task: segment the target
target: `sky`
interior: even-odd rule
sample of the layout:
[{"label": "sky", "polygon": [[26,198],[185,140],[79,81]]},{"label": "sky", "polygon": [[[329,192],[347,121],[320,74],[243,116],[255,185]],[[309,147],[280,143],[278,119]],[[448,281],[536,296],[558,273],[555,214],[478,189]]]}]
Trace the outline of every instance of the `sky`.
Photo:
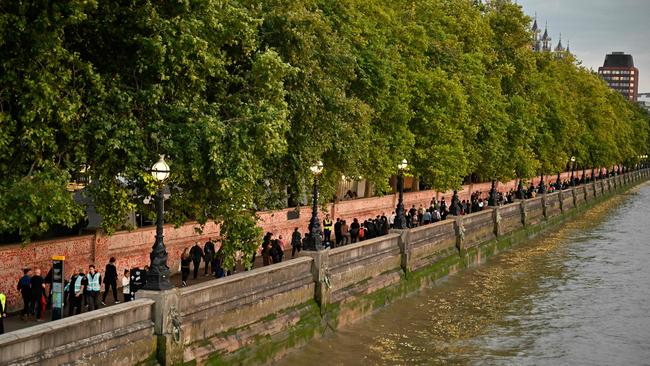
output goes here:
[{"label": "sky", "polygon": [[539,26],[543,28],[547,21],[554,48],[561,32],[564,47],[569,40],[572,53],[586,66],[595,70],[603,64],[606,54],[615,51],[620,51],[632,55],[636,66],[639,70],[640,81],[639,92],[650,92],[650,0],[517,0],[527,15],[534,17],[536,12]]}]

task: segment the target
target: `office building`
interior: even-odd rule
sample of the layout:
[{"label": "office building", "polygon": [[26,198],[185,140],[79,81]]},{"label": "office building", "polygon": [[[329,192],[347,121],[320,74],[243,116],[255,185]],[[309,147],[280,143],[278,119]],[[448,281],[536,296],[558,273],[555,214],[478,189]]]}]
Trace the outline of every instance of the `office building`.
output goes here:
[{"label": "office building", "polygon": [[633,55],[629,55],[622,52],[614,52],[607,55],[603,66],[598,69],[598,72],[611,88],[617,91],[631,101],[637,101],[638,93],[638,86],[639,74],[638,69],[634,67]]}]

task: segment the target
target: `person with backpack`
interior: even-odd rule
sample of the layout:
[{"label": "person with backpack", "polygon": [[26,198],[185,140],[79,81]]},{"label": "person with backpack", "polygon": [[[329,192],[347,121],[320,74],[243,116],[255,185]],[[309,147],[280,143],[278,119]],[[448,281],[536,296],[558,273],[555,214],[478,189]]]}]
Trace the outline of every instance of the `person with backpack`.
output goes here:
[{"label": "person with backpack", "polygon": [[272,240],[272,242],[270,251],[270,255],[273,261],[273,263],[279,263],[282,261],[283,255],[283,251],[282,247],[280,243],[280,239],[279,239]]},{"label": "person with backpack", "polygon": [[192,259],[193,264],[194,268],[193,273],[193,279],[197,279],[198,274],[200,265],[203,258],[204,258],[204,254],[202,249],[199,245],[198,242],[195,242],[194,246],[191,248],[189,254]]},{"label": "person with backpack", "polygon": [[23,271],[23,276],[19,280],[17,285],[17,289],[21,294],[23,301],[23,309],[21,313],[21,319],[26,320],[32,313],[31,309],[33,309],[31,297],[31,289],[30,285],[31,275],[31,269],[26,267]]},{"label": "person with backpack", "polygon": [[215,269],[214,265],[212,265],[212,269],[210,272],[209,269],[210,266],[213,261],[215,253],[215,246],[211,238],[209,238],[209,240],[205,243],[203,251],[204,251],[204,260],[205,264],[204,275],[207,276],[214,273]]},{"label": "person with backpack", "polygon": [[108,263],[105,268],[104,279],[104,292],[101,304],[105,306],[106,299],[109,292],[109,288],[112,288],[112,292],[115,304],[121,303],[117,297],[117,282],[118,276],[117,269],[115,264],[116,260],[114,257],[111,257]]}]

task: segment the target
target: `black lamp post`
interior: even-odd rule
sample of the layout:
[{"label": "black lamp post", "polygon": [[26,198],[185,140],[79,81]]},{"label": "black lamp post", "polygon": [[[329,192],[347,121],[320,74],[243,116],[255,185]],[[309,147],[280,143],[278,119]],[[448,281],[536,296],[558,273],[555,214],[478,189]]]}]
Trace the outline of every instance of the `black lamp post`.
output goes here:
[{"label": "black lamp post", "polygon": [[158,291],[171,289],[173,286],[170,281],[171,274],[167,262],[168,255],[163,240],[163,225],[164,209],[163,182],[168,178],[170,171],[168,164],[164,161],[164,155],[160,155],[159,161],[152,167],[151,172],[154,178],[159,184],[156,196],[155,202],[157,214],[156,223],[156,239],[150,254],[150,268],[146,275],[146,283],[143,289]]},{"label": "black lamp post", "polygon": [[397,205],[396,210],[396,215],[394,223],[394,228],[401,230],[407,229],[407,225],[406,220],[403,200],[404,182],[404,171],[408,168],[408,163],[405,158],[398,166],[397,187],[399,196]]},{"label": "black lamp post", "polygon": [[309,237],[307,250],[322,250],[322,232],[320,222],[318,216],[318,179],[323,169],[323,163],[319,160],[315,165],[311,166],[310,170],[314,176],[313,191],[312,199],[313,203],[312,208],[312,214],[309,226]]},{"label": "black lamp post", "polygon": [[570,159],[571,163],[571,186],[575,186],[575,180],[574,175],[575,163],[576,159],[573,155]]},{"label": "black lamp post", "polygon": [[524,191],[522,179],[520,177],[517,189],[518,198],[522,200],[525,199],[525,193]]},{"label": "black lamp post", "polygon": [[491,206],[497,206],[498,197],[497,193],[496,184],[496,178],[493,178],[491,183],[491,187],[488,200],[488,205]]}]

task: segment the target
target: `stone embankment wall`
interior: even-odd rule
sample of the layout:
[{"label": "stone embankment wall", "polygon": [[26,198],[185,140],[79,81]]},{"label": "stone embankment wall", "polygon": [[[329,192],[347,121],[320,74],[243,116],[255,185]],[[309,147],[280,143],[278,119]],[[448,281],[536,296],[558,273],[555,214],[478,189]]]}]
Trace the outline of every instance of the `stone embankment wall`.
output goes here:
[{"label": "stone embankment wall", "polygon": [[0,336],[0,365],[74,365],[133,365],[156,361],[157,338],[154,332],[153,313],[154,301],[146,298],[98,310],[16,331]]},{"label": "stone embankment wall", "polygon": [[483,261],[487,257],[551,228],[612,195],[650,177],[647,169],[509,205],[408,230],[396,231],[386,236],[330,250],[304,253],[300,258],[188,287],[160,292],[141,291],[140,300],[61,320],[0,336],[0,364],[57,364],[64,363],[105,364],[109,354],[116,354],[109,364],[122,365],[155,362],[165,365],[189,364],[261,364],[269,362],[315,337],[355,321],[399,298],[430,285],[442,277]]},{"label": "stone embankment wall", "polygon": [[[155,238],[155,226],[128,231],[124,231],[107,236],[99,232],[93,235],[70,237],[53,240],[34,242],[26,246],[18,244],[0,246],[0,291],[7,294],[9,311],[15,311],[22,307],[20,296],[15,287],[24,267],[40,268],[45,272],[50,269],[52,256],[66,256],[66,273],[68,274],[94,263],[101,271],[111,256],[117,258],[118,269],[141,267],[150,263],[149,254]],[[219,239],[219,227],[213,223],[209,223],[199,232],[200,225],[193,223],[189,223],[179,228],[175,228],[171,225],[166,225],[164,230],[166,247],[169,254],[169,267],[174,273],[179,271],[180,252],[197,241],[202,244],[210,238]],[[334,218],[339,217],[351,222],[354,217],[362,220],[384,214],[389,215],[397,206],[397,194],[387,196],[344,201],[326,205],[325,210]],[[306,232],[311,214],[311,207],[301,207],[297,218],[288,218],[297,211],[292,209],[258,212],[259,225],[264,231],[284,236],[285,244],[289,245],[291,234],[297,226],[301,232]],[[426,208],[434,196],[439,199],[443,197],[449,202],[453,192],[420,191],[405,193],[405,207],[424,205]],[[460,199],[469,199],[472,192],[479,191],[486,193],[490,190],[490,183],[479,183],[465,186],[458,192]],[[505,191],[516,188],[517,180],[498,184],[499,191]],[[556,178],[548,175],[544,182],[554,182]],[[562,180],[569,179],[571,173],[563,173]],[[537,184],[540,178],[536,178],[532,181]]]}]

